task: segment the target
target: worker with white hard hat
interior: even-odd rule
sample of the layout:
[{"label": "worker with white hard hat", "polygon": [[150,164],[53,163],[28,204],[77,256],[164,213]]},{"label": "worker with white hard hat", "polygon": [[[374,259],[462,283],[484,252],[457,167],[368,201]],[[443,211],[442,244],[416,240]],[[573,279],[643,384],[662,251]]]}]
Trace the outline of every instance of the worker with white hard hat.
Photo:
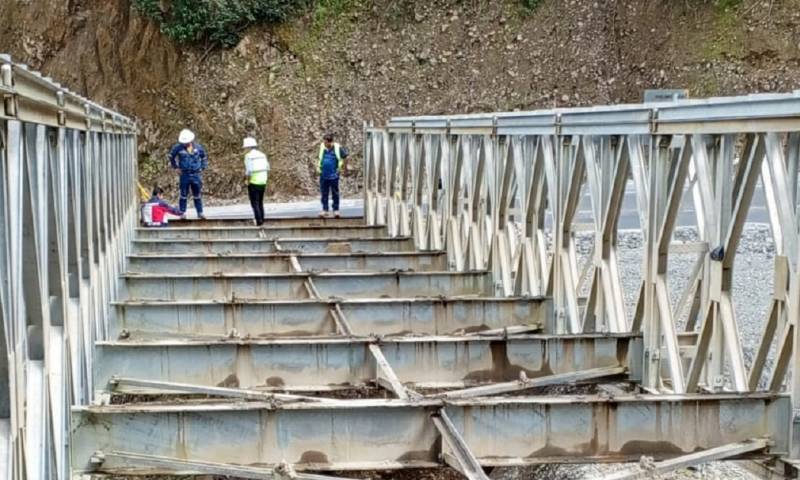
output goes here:
[{"label": "worker with white hard hat", "polygon": [[253,211],[256,225],[261,226],[264,222],[264,211],[263,200],[266,188],[270,166],[266,154],[257,149],[258,144],[254,137],[244,137],[242,147],[245,151],[245,167],[248,184],[248,194]]},{"label": "worker with white hard hat", "polygon": [[186,213],[188,194],[191,189],[198,218],[204,219],[202,199],[202,173],[207,167],[207,155],[203,146],[195,142],[195,134],[190,130],[184,129],[179,133],[178,143],[173,146],[169,154],[169,160],[172,168],[180,170],[180,193],[179,208],[182,213]]}]

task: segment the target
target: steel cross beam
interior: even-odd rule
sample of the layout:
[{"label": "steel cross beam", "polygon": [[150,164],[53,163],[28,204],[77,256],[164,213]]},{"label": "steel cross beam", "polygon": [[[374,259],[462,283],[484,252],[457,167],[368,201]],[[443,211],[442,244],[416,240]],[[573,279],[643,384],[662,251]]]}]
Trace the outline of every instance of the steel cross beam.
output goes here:
[{"label": "steel cross beam", "polygon": [[549,309],[546,299],[538,298],[441,297],[437,298],[397,298],[274,300],[221,302],[197,300],[169,302],[157,301],[119,301],[114,303],[117,321],[110,325],[109,337],[115,339],[123,335],[133,339],[160,338],[167,336],[184,336],[190,338],[222,339],[235,329],[241,337],[261,338],[299,336],[329,336],[336,333],[332,311],[337,309],[347,318],[352,334],[358,336],[444,335],[454,335],[476,333],[496,336],[511,333],[532,333],[538,330],[548,331]]},{"label": "steel cross beam", "polygon": [[281,253],[252,255],[132,255],[128,257],[128,272],[138,274],[149,273],[167,274],[177,272],[200,275],[210,275],[218,272],[237,273],[284,273],[294,271],[289,259],[294,256],[303,266],[305,271],[335,271],[339,272],[376,271],[439,271],[447,269],[446,257],[443,253],[421,252],[383,252],[374,254],[334,253],[304,254]]},{"label": "steel cross beam", "polygon": [[[265,340],[231,339],[212,341],[169,340],[97,342],[94,384],[102,391],[116,377],[144,378],[148,380],[210,386],[229,386],[301,391],[319,391],[355,387],[372,382],[378,375],[374,346],[379,345],[383,358],[378,361],[390,367],[396,378],[418,388],[462,388],[494,382],[517,381],[522,371],[530,378],[607,367],[628,367],[631,380],[639,379],[640,368],[634,360],[641,357],[641,339],[636,335],[521,335],[510,337],[429,337],[415,336],[378,339],[362,338],[300,338]],[[130,392],[158,392],[158,389],[121,385],[119,389]]]},{"label": "steel cross beam", "polygon": [[430,411],[443,408],[480,466],[503,466],[584,461],[613,462],[636,460],[644,454],[663,459],[767,435],[775,441],[770,450],[775,456],[788,452],[789,398],[783,395],[644,395],[611,399],[593,396],[563,396],[469,400],[445,403],[438,400],[349,400],[345,406],[307,403],[287,404],[276,410],[263,403],[243,403],[75,407],[72,417],[72,463],[76,473],[127,473],[132,470],[109,458],[100,466],[90,463],[95,452],[125,451],[195,461],[231,463],[242,465],[276,465],[286,461],[299,471],[365,470],[440,466],[441,436],[430,418]]}]

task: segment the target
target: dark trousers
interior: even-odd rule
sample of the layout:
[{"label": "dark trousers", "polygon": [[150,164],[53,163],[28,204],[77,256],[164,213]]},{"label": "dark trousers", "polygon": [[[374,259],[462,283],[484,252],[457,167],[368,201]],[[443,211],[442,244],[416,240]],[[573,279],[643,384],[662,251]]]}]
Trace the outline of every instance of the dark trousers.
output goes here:
[{"label": "dark trousers", "polygon": [[322,209],[327,212],[329,209],[329,194],[333,197],[333,211],[339,211],[339,179],[328,179],[320,178],[320,185]]},{"label": "dark trousers", "polygon": [[203,214],[203,207],[201,194],[202,186],[202,179],[199,173],[182,173],[180,176],[180,180],[179,187],[180,191],[179,210],[184,213],[186,212],[188,195],[191,189],[194,201],[194,205],[198,215]]},{"label": "dark trousers", "polygon": [[248,195],[253,211],[256,224],[260,226],[264,223],[264,210],[263,201],[266,185],[260,185],[248,184]]}]

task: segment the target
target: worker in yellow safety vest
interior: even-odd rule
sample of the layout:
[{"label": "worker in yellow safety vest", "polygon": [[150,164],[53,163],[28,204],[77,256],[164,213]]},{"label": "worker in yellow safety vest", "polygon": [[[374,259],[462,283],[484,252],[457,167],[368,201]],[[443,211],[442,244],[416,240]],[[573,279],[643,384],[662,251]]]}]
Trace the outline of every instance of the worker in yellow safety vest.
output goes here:
[{"label": "worker in yellow safety vest", "polygon": [[263,200],[266,188],[270,166],[266,154],[257,149],[258,143],[253,137],[248,137],[243,139],[243,148],[245,151],[245,167],[248,185],[248,194],[253,211],[256,225],[261,226],[264,222],[264,211]]},{"label": "worker in yellow safety vest", "polygon": [[320,217],[327,217],[329,213],[329,195],[332,196],[333,202],[332,208],[335,217],[339,218],[339,174],[345,170],[344,160],[348,155],[347,150],[339,144],[333,142],[333,135],[329,133],[323,137],[323,142],[320,146],[318,161],[317,172],[320,176],[320,186],[322,209],[320,213]]}]

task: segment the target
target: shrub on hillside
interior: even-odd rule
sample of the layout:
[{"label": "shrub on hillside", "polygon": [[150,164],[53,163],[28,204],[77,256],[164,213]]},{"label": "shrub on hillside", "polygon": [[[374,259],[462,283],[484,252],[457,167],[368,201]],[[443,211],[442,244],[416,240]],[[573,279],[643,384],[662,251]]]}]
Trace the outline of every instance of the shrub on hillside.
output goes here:
[{"label": "shrub on hillside", "polygon": [[299,10],[308,7],[311,0],[132,0],[134,7],[143,15],[157,22],[164,33],[176,41],[184,43],[200,42],[205,41],[227,47],[233,46],[239,41],[242,30],[252,23],[280,23]]}]

